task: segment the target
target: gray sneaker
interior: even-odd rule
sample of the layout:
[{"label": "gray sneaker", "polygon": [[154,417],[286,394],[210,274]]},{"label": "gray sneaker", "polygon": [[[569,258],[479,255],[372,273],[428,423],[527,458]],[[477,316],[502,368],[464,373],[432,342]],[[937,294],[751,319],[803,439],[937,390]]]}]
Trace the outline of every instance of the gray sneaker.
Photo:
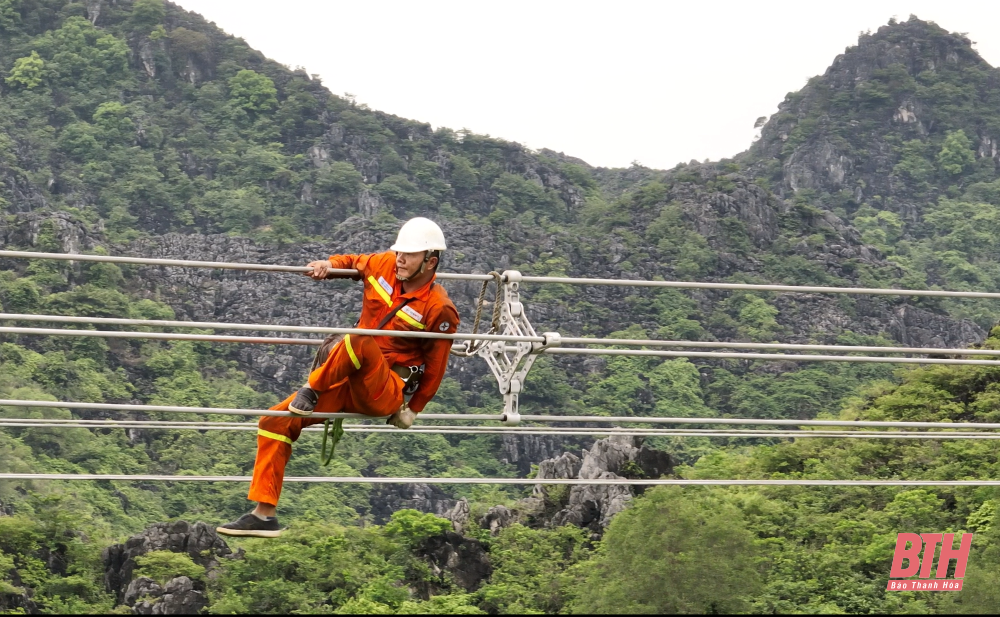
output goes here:
[{"label": "gray sneaker", "polygon": [[245,514],[236,521],[220,526],[216,528],[217,533],[228,536],[234,536],[257,537],[272,538],[279,537],[283,530],[279,527],[277,517],[269,517],[263,520],[251,513]]}]

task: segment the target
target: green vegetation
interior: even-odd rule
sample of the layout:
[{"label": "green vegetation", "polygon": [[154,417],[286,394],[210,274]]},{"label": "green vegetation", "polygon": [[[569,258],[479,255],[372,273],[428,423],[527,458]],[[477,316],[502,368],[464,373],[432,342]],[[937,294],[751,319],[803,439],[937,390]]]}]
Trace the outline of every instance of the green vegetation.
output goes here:
[{"label": "green vegetation", "polygon": [[[968,52],[941,63],[938,50],[966,44],[930,24],[911,20],[877,35],[890,45],[912,45],[919,71],[893,62],[836,88],[818,78],[788,97],[756,146],[737,160],[659,170],[596,170],[550,152],[534,153],[502,140],[396,118],[333,95],[302,71],[289,71],[178,7],[156,0],[104,2],[95,24],[86,4],[61,0],[0,0],[0,236],[25,249],[62,252],[72,245],[69,229],[83,230],[110,250],[168,232],[244,236],[268,248],[331,237],[363,218],[380,234],[414,214],[429,215],[489,238],[512,266],[531,274],[574,275],[600,270],[612,276],[806,284],[924,287],[996,291],[1000,283],[1000,182],[990,146],[1000,137],[1000,95],[993,70]],[[137,559],[136,573],[160,582],[187,575],[207,592],[210,613],[301,613],[820,612],[891,613],[996,611],[1000,495],[985,489],[654,488],[637,496],[600,539],[575,526],[540,528],[516,523],[493,535],[475,525],[489,507],[527,496],[517,489],[457,487],[450,494],[468,499],[474,517],[464,532],[486,550],[493,572],[478,588],[466,589],[429,556],[453,526],[437,516],[403,508],[378,526],[369,487],[288,485],[282,497],[281,519],[295,524],[281,539],[234,541],[246,553],[208,573],[186,554],[155,551]],[[999,422],[1000,371],[986,366],[895,371],[887,366],[830,364],[775,368],[774,363],[621,357],[576,367],[545,357],[535,364],[520,402],[527,412],[628,416],[888,419]],[[104,613],[122,609],[104,587],[100,551],[155,522],[180,518],[220,523],[246,511],[245,485],[2,481],[0,485],[0,612]],[[231,347],[203,343],[1,336],[0,398],[262,408],[282,396],[253,381]],[[606,295],[563,285],[531,291],[530,305],[586,335],[744,341],[809,340],[859,345],[892,345],[893,338],[871,326],[871,315],[902,306],[800,305],[769,294],[630,290]],[[680,478],[993,478],[1000,460],[994,441],[659,439],[649,442],[673,455]],[[252,439],[242,432],[12,428],[0,429],[0,469],[22,472],[243,475],[252,469]],[[3,311],[172,320],[178,295],[146,287],[139,268],[38,261],[2,264],[0,301]],[[330,468],[319,466],[320,436],[309,432],[297,444],[289,475],[515,477],[500,436],[350,434]],[[965,591],[960,595],[884,592],[895,535],[900,531],[976,532]],[[428,412],[497,412],[495,385],[448,378]],[[843,180],[790,187],[785,163],[817,157],[829,146],[844,166]],[[920,300],[906,305],[992,327],[1000,317],[995,302]],[[97,412],[0,407],[0,417],[61,418],[126,417]],[[815,309],[850,320],[864,310],[855,330],[816,322]],[[494,263],[495,255],[453,255],[455,268]]]}]

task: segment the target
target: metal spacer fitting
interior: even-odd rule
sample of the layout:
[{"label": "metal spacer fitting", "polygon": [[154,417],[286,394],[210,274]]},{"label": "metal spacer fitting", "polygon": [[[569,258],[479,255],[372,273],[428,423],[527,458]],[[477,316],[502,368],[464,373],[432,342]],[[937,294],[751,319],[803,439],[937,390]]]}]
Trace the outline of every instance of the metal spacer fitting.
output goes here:
[{"label": "metal spacer fitting", "polygon": [[561,346],[561,335],[557,332],[542,332],[543,343],[535,342],[531,343],[531,353],[538,353],[551,347],[557,347]]},{"label": "metal spacer fitting", "polygon": [[513,270],[505,270],[502,274],[503,282],[510,283],[520,283],[522,280],[522,275],[519,271]]}]

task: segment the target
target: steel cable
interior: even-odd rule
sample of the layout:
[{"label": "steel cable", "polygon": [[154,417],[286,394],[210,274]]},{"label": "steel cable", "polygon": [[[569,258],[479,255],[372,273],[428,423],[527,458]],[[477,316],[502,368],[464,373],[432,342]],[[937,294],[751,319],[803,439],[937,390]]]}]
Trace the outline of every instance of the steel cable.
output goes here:
[{"label": "steel cable", "polygon": [[[693,282],[540,276],[522,276],[521,281],[529,283],[604,286],[659,287],[677,288],[816,293],[976,298],[1000,299],[1000,293],[939,290],[915,290],[884,288],[864,288],[728,283]],[[0,257],[137,264],[172,267],[187,267],[303,273],[311,270],[305,266],[284,266],[276,265],[146,258],[0,250]],[[445,280],[472,280],[487,281],[491,279],[490,275],[439,273],[438,278]],[[342,276],[358,276],[357,270],[336,269],[330,272]]]},{"label": "steel cable", "polygon": [[[686,437],[733,438],[809,438],[912,439],[1000,439],[1000,434],[957,432],[820,431],[806,430],[795,431],[730,429],[726,431],[693,429],[565,429],[522,427],[504,427],[414,426],[409,429],[398,429],[392,426],[368,425],[345,425],[342,430],[346,433],[373,433],[455,435],[522,435],[545,436],[587,436]],[[257,425],[245,423],[167,423],[155,421],[99,421],[73,420],[45,422],[41,419],[21,419],[17,420],[1,419],[0,428],[60,428],[115,429],[226,431],[258,431]],[[319,426],[301,429],[305,432],[324,432],[324,428]]]},{"label": "steel cable", "polygon": [[[774,361],[811,362],[849,362],[860,363],[970,365],[1000,366],[1000,360],[988,360],[941,358],[850,356],[738,352],[711,352],[634,349],[550,347],[538,352],[552,354],[646,356],[696,358],[743,359]],[[316,339],[204,334],[62,329],[0,327],[0,334],[84,337],[160,340],[182,340],[248,344],[291,345],[322,345],[324,339]],[[532,339],[541,337],[512,337],[483,334],[448,334],[387,330],[338,329],[353,333],[375,336],[402,336],[426,338],[472,338],[492,340]],[[461,354],[465,353],[463,347],[452,347]],[[928,353],[941,353],[937,350],[927,350]],[[896,351],[886,347],[888,353]]]},{"label": "steel cable", "polygon": [[[934,348],[874,346],[762,343],[604,338],[562,337],[562,344],[706,348],[733,349],[770,349],[796,351],[827,351],[885,353],[967,355],[1000,356],[1000,350],[987,349]],[[243,330],[327,334],[374,334],[374,330],[304,326],[160,320],[0,313],[0,321],[34,321],[39,322],[143,326],[163,328],[177,328]],[[420,333],[426,338],[438,338],[490,340],[500,340],[514,342],[545,342],[543,337],[524,337],[483,334],[477,334],[474,326],[472,334],[463,333],[441,336],[431,333]],[[380,331],[382,336],[396,336],[388,331]],[[498,321],[496,303],[494,309],[494,324]],[[294,341],[302,339],[279,339],[283,341]]]},{"label": "steel cable", "polygon": [[[639,417],[589,416],[563,416],[520,414],[520,422],[565,423],[654,424],[795,426],[831,426],[855,428],[904,428],[962,430],[1000,429],[1000,423],[969,423],[894,421],[832,420],[769,419],[692,417]],[[142,412],[185,413],[217,415],[299,417],[289,412],[265,410],[105,403],[0,399],[0,406],[128,411]],[[467,421],[500,421],[504,418],[500,414],[422,413],[417,417],[422,420]],[[310,418],[335,418],[369,420],[380,420],[376,417],[350,413],[329,414],[325,413],[313,413]]]},{"label": "steel cable", "polygon": [[[1000,480],[823,480],[801,479],[670,479],[588,478],[584,479],[544,478],[458,478],[380,477],[286,476],[283,482],[349,484],[426,484],[449,485],[563,485],[630,486],[682,485],[695,486],[895,486],[899,487],[934,486],[1000,486]],[[250,482],[253,477],[245,476],[160,475],[148,474],[74,474],[0,473],[0,480],[129,481],[200,482]]]}]

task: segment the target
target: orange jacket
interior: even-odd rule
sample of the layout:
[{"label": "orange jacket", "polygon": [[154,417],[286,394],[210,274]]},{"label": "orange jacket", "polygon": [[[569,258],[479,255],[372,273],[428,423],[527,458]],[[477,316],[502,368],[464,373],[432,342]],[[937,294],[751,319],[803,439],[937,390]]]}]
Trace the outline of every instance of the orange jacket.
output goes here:
[{"label": "orange jacket", "polygon": [[[434,282],[435,277],[420,289],[410,293],[403,293],[402,284],[396,280],[395,252],[388,251],[383,253],[352,255],[334,255],[329,258],[333,268],[357,269],[364,284],[364,295],[359,328],[376,329],[392,308],[399,305],[404,299],[409,299],[408,303],[396,312],[383,329],[455,333],[460,322],[457,310],[443,287]],[[419,413],[436,393],[446,370],[452,344],[452,340],[393,337],[375,337],[376,341],[389,365],[413,366],[424,364],[425,371],[418,388],[409,402],[410,409]]]}]

